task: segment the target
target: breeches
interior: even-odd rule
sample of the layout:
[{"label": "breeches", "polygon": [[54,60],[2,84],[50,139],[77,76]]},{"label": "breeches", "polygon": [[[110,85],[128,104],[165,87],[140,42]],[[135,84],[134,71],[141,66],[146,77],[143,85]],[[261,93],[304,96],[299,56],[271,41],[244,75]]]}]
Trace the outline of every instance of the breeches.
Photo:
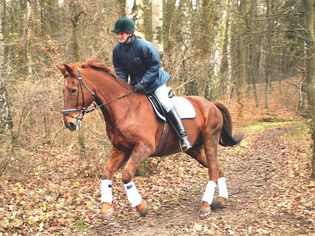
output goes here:
[{"label": "breeches", "polygon": [[154,93],[159,100],[164,109],[168,112],[174,107],[174,105],[172,101],[169,97],[168,94],[170,90],[166,85],[166,83],[155,90]]}]

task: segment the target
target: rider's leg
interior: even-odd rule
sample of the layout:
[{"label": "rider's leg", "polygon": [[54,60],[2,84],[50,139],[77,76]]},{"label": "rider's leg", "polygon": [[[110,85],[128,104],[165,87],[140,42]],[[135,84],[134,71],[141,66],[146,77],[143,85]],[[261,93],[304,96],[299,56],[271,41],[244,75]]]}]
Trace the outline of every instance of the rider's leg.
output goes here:
[{"label": "rider's leg", "polygon": [[179,116],[175,108],[172,108],[167,114],[168,118],[175,128],[176,129],[180,139],[181,139],[181,147],[183,151],[186,151],[192,147],[188,139],[186,132]]},{"label": "rider's leg", "polygon": [[192,147],[188,139],[186,132],[179,116],[176,110],[172,101],[169,97],[168,94],[169,90],[166,85],[167,84],[165,84],[156,89],[154,93],[157,97],[161,103],[163,107],[167,113],[167,117],[169,120],[173,125],[177,132],[176,132],[181,140],[181,147],[183,151],[185,151]]}]

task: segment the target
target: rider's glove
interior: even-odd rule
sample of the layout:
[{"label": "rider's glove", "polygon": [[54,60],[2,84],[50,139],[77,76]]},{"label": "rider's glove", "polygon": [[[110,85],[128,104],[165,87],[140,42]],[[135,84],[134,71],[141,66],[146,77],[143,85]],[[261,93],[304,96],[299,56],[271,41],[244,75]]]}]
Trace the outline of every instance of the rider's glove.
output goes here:
[{"label": "rider's glove", "polygon": [[134,91],[139,92],[144,88],[144,87],[142,83],[138,83],[133,86]]}]

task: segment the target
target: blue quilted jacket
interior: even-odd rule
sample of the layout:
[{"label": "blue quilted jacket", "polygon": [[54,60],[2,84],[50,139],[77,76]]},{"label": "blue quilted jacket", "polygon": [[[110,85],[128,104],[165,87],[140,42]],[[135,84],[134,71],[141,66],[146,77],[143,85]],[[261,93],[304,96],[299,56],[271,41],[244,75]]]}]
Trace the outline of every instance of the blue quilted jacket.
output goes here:
[{"label": "blue quilted jacket", "polygon": [[113,51],[113,62],[116,74],[122,79],[128,82],[128,76],[130,76],[130,84],[134,85],[138,83],[142,83],[144,87],[141,92],[146,94],[155,91],[159,87],[164,84],[168,81],[170,77],[168,73],[163,70],[160,66],[160,58],[159,54],[157,50],[152,43],[132,36],[131,41],[126,44],[116,44]]}]

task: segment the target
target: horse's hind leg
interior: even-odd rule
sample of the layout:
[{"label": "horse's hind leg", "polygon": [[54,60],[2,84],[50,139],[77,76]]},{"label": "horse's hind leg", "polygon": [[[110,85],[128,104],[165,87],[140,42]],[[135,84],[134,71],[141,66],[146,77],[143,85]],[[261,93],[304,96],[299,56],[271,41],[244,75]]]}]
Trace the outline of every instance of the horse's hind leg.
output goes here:
[{"label": "horse's hind leg", "polygon": [[187,153],[188,154],[196,160],[204,167],[208,168],[208,164],[206,156],[204,151],[204,147],[202,146],[200,147],[194,147],[188,150]]},{"label": "horse's hind leg", "polygon": [[219,177],[217,183],[218,191],[219,191],[218,195],[213,201],[211,205],[211,206],[213,209],[217,209],[224,208],[226,204],[226,200],[228,199],[228,193],[226,181],[222,168],[221,164],[219,162],[218,166],[219,170]]},{"label": "horse's hind leg", "polygon": [[[226,182],[223,171],[222,166],[219,162],[218,165],[219,176],[218,181],[218,185],[217,185],[219,192],[218,196],[215,198],[211,204],[211,208],[216,209],[225,207],[225,204],[228,197],[228,194]],[[195,159],[203,166],[207,168],[208,168],[208,163],[204,148],[203,146],[199,147],[194,147],[187,151],[188,154]]]},{"label": "horse's hind leg", "polygon": [[200,210],[200,216],[204,217],[211,213],[211,209],[210,206],[213,202],[215,190],[219,176],[219,167],[217,157],[217,148],[219,144],[220,135],[222,127],[222,117],[219,116],[219,113],[213,110],[208,113],[211,114],[211,118],[209,114],[207,124],[204,130],[203,137],[203,142],[206,160],[207,160],[209,179],[206,189],[202,198],[202,202]]}]

